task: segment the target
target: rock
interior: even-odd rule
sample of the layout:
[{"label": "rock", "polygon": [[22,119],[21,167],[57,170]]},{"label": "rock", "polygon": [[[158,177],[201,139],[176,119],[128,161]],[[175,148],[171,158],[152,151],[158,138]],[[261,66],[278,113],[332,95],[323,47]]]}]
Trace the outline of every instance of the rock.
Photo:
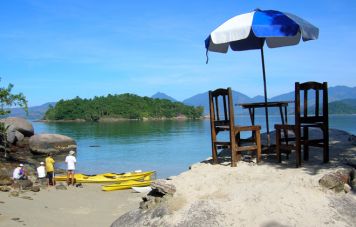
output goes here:
[{"label": "rock", "polygon": [[17,197],[19,196],[19,192],[17,191],[11,191],[10,194],[10,196]]},{"label": "rock", "polygon": [[338,170],[334,173],[329,173],[325,175],[319,180],[319,184],[323,187],[325,188],[334,190],[336,192],[340,192],[344,191],[345,187],[344,185],[347,184],[349,184],[351,179],[352,170],[346,169],[340,169],[342,170]]},{"label": "rock", "polygon": [[33,135],[34,135],[34,130],[33,126],[30,122],[23,118],[15,117],[7,117],[9,118],[1,119],[0,122],[4,123],[6,128],[9,125],[13,126],[15,130],[23,134],[24,136],[29,137]]},{"label": "rock", "polygon": [[122,227],[143,226],[171,226],[163,220],[161,218],[169,213],[168,207],[162,204],[161,206],[154,208],[156,209],[147,210],[143,210],[139,209],[128,212],[121,216],[115,221],[111,224],[111,227]]},{"label": "rock", "polygon": [[356,136],[354,135],[350,135],[349,139],[348,140],[354,145],[356,145]]},{"label": "rock", "polygon": [[176,189],[174,185],[168,183],[164,180],[157,180],[153,182],[152,181],[151,188],[152,186],[152,191],[157,191],[162,194],[165,195],[167,194],[172,195],[176,192]]},{"label": "rock", "polygon": [[7,132],[6,137],[6,139],[9,143],[14,144],[15,144],[16,140],[16,131],[14,126],[12,125],[10,125],[8,129],[7,127],[6,134]]},{"label": "rock", "polygon": [[355,191],[356,191],[356,179],[353,179],[350,184],[351,188]]},{"label": "rock", "polygon": [[172,197],[176,190],[175,186],[171,184],[169,184],[164,180],[157,180],[150,184],[152,189],[147,195],[147,196],[143,197],[141,202],[140,203],[139,207],[146,210],[155,208],[155,207],[159,206],[163,203],[165,203],[168,199]]},{"label": "rock", "polygon": [[63,184],[61,183],[55,187],[57,190],[67,190],[67,187]]},{"label": "rock", "polygon": [[39,192],[40,190],[40,186],[38,185],[34,185],[36,186],[32,186],[31,191],[35,192]]},{"label": "rock", "polygon": [[344,184],[344,189],[345,193],[349,193],[351,190],[351,186],[348,184]]},{"label": "rock", "polygon": [[16,143],[20,142],[20,141],[24,140],[25,136],[20,132],[19,131],[15,131]]},{"label": "rock", "polygon": [[186,213],[186,215],[181,215],[179,219],[175,219],[173,224],[170,221],[170,216],[171,212],[166,204],[161,204],[153,209],[145,210],[139,209],[128,212],[121,216],[115,221],[111,225],[111,227],[151,226],[178,226],[182,227],[205,226],[221,226],[221,219],[224,220],[224,215],[222,211],[213,206],[213,204],[207,201],[199,201],[192,204],[189,209]]},{"label": "rock", "polygon": [[28,149],[29,145],[29,139],[31,138],[27,137],[25,137],[20,141],[16,141],[16,146],[19,147],[25,148],[26,146]]},{"label": "rock", "polygon": [[13,185],[14,188],[24,190],[31,190],[33,185],[33,182],[29,180],[16,180],[14,184]]},{"label": "rock", "polygon": [[5,192],[7,192],[11,190],[12,189],[8,186],[0,186],[0,191]]},{"label": "rock", "polygon": [[12,178],[8,176],[0,175],[0,186],[7,185],[11,185],[13,184],[13,180]]},{"label": "rock", "polygon": [[58,154],[70,151],[71,150],[76,150],[77,146],[76,147],[76,142],[71,138],[63,135],[55,134],[39,134],[31,137],[29,141],[29,146],[32,153],[36,154],[40,154],[44,155],[50,153]]},{"label": "rock", "polygon": [[224,226],[219,223],[218,216],[220,219],[224,219],[224,215],[221,210],[217,209],[210,203],[206,201],[199,201],[197,202],[192,204],[189,210],[186,215],[182,217],[183,220],[176,225],[179,226],[214,226],[218,227],[219,226]]}]

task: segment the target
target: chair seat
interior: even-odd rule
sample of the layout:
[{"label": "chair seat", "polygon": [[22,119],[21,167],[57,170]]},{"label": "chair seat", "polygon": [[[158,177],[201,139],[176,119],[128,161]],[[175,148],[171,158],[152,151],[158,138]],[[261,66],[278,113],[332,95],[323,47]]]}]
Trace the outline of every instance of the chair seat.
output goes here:
[{"label": "chair seat", "polygon": [[256,131],[261,129],[261,126],[257,125],[246,126],[236,125],[235,128],[236,131]]}]

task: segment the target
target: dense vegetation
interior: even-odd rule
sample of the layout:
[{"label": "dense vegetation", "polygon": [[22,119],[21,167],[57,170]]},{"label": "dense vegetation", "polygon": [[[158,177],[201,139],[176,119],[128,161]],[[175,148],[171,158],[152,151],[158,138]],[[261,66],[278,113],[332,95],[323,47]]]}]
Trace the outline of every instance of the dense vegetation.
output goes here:
[{"label": "dense vegetation", "polygon": [[185,105],[179,102],[173,102],[163,99],[154,99],[147,97],[141,97],[133,94],[109,95],[105,97],[96,97],[92,99],[82,99],[78,97],[70,100],[60,100],[54,107],[50,107],[46,113],[44,119],[47,120],[70,120],[83,119],[87,121],[97,121],[102,118],[117,118],[132,119],[155,118],[171,118],[183,116],[194,119],[202,116],[203,108],[201,107],[194,107]]},{"label": "dense vegetation", "polygon": [[356,114],[356,99],[343,99],[345,100],[336,101],[329,103],[329,114]]}]

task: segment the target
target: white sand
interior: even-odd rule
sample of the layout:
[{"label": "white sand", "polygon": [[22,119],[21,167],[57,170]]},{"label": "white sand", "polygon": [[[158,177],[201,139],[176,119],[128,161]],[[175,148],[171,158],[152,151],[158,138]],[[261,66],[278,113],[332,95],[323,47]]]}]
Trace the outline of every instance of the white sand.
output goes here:
[{"label": "white sand", "polygon": [[[84,188],[69,187],[68,190],[57,190],[53,188],[35,193],[30,191],[21,193],[19,197],[9,197],[9,193],[5,192],[0,192],[0,226],[8,227],[17,226],[44,227],[63,227],[67,226],[74,227],[78,227],[87,226],[91,227],[108,226],[118,217],[124,213],[132,209],[138,208],[141,197],[140,193],[135,193],[131,190],[107,192],[102,192],[99,184],[83,184]],[[33,200],[24,199],[23,196],[30,196]],[[11,220],[14,218],[19,218],[19,220]]]},{"label": "white sand", "polygon": [[[179,222],[189,209],[191,205],[200,201],[205,201],[218,210],[222,213],[217,215],[221,226],[321,226],[325,225],[338,226],[350,226],[350,224],[343,221],[344,217],[338,213],[336,209],[331,206],[331,198],[342,196],[331,192],[324,192],[317,183],[325,170],[317,174],[311,174],[308,170],[301,168],[278,168],[268,164],[256,166],[241,161],[236,169],[228,166],[204,164],[197,164],[193,166],[191,171],[186,172],[175,178],[171,181],[177,188],[177,192],[174,198],[175,202],[182,201],[176,212],[170,217],[171,223],[175,223]],[[355,194],[352,198],[356,201]]]}]

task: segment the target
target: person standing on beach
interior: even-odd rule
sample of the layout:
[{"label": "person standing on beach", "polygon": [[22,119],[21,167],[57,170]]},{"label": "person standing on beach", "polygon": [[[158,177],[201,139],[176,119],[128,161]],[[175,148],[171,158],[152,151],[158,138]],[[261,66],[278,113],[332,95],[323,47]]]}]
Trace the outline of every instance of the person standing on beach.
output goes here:
[{"label": "person standing on beach", "polygon": [[52,155],[53,154],[49,153],[46,158],[45,160],[47,176],[48,180],[48,185],[51,186],[55,185],[54,178],[54,164],[55,162],[53,158],[52,159]]},{"label": "person standing on beach", "polygon": [[67,157],[66,155],[65,161],[67,164],[67,185],[73,184],[73,185],[75,184],[74,180],[74,174],[76,162],[76,158],[74,157],[74,153],[75,153],[72,149]]},{"label": "person standing on beach", "polygon": [[38,168],[37,166],[37,171],[38,179],[41,185],[45,185],[46,176],[46,172],[44,164],[44,162],[40,162],[40,166]]}]

